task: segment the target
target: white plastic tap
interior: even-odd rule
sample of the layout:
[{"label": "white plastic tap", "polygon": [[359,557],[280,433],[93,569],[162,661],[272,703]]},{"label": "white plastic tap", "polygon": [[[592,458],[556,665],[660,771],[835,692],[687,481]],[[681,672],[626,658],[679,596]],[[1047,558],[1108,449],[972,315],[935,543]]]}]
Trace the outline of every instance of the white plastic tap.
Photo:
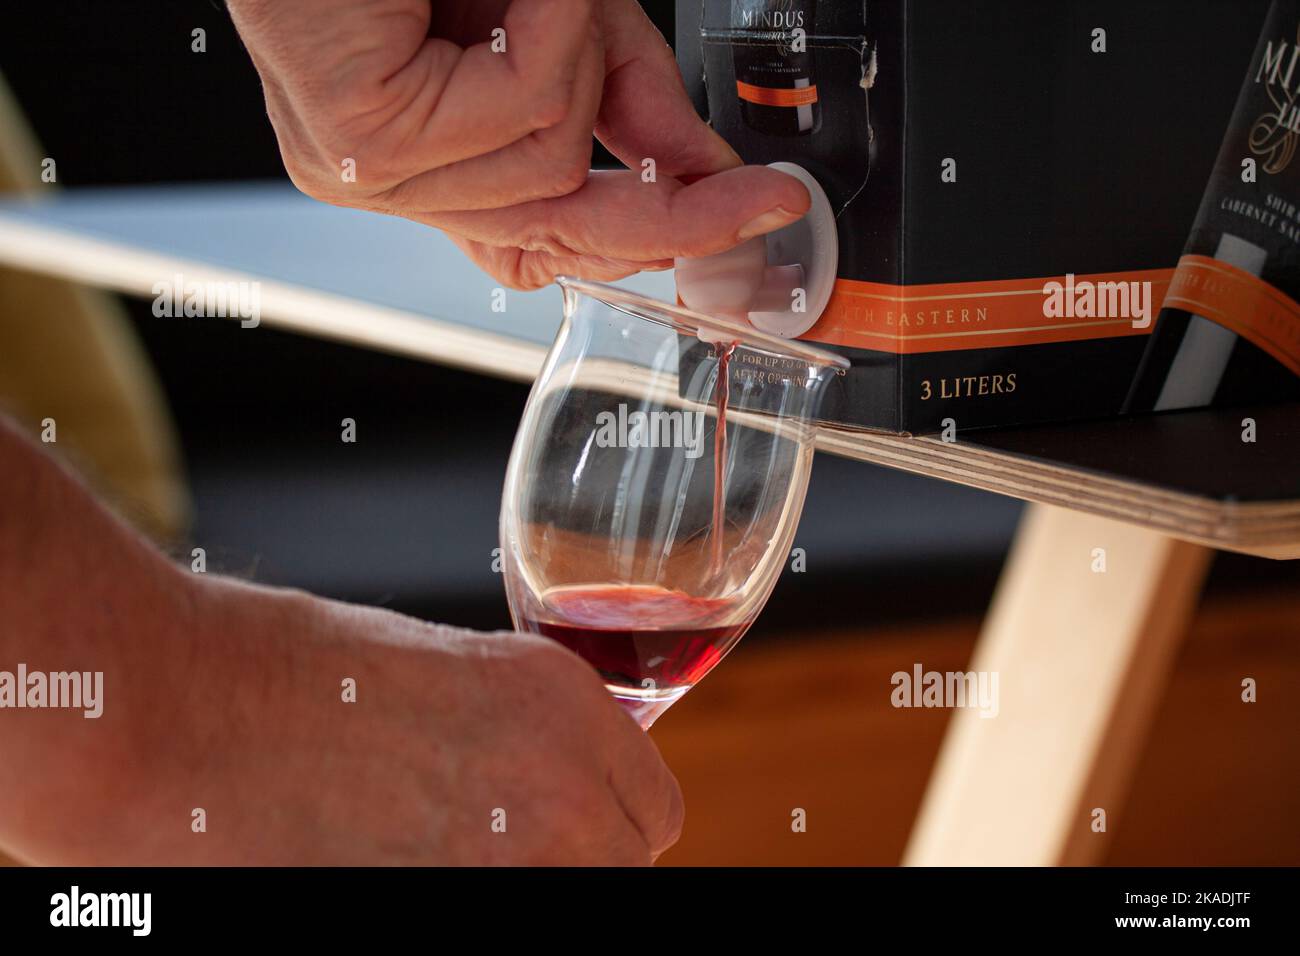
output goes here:
[{"label": "white plastic tap", "polygon": [[677,290],[683,304],[694,311],[747,322],[762,331],[788,338],[801,335],[814,325],[826,307],[834,287],[838,263],[838,240],[834,214],[825,193],[812,175],[796,164],[778,161],[769,167],[796,177],[807,187],[812,201],[808,213],[798,221],[769,234],[751,239],[724,253],[700,258],[674,260]]}]

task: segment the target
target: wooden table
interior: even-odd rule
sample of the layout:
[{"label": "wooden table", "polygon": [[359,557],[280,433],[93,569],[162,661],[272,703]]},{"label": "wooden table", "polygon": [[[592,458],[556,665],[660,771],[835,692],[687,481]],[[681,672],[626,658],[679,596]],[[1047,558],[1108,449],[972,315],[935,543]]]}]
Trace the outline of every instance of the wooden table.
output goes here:
[{"label": "wooden table", "polygon": [[[1300,558],[1300,406],[1238,411],[1203,411],[1122,421],[1029,427],[959,435],[955,442],[826,428],[818,441],[822,450],[1030,501],[969,669],[999,673],[1000,712],[994,720],[960,708],[953,715],[905,860],[913,864],[1083,864],[1101,859],[1108,837],[1093,822],[1118,806],[1195,602],[1213,548],[1275,558]],[[407,222],[313,203],[282,184],[248,186],[75,191],[39,204],[0,203],[0,263],[153,299],[159,281],[258,282],[262,322],[525,382],[534,376],[560,319],[556,290],[507,294],[505,312],[492,311],[495,282],[475,269],[442,235]],[[659,298],[673,297],[671,275],[655,273],[628,281],[630,287]],[[1241,440],[1245,416],[1255,419],[1255,442]]]}]

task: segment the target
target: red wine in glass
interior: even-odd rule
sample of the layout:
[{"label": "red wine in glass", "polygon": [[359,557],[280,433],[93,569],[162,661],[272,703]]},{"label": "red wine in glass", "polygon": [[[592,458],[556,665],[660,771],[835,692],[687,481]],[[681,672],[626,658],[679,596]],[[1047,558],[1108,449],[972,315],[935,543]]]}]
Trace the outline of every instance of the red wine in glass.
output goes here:
[{"label": "red wine in glass", "polygon": [[563,588],[547,593],[540,617],[519,622],[529,631],[551,637],[586,660],[598,671],[616,697],[628,704],[641,706],[647,697],[676,699],[704,676],[744,634],[751,621],[735,622],[731,616],[732,604],[724,599],[702,598],[655,586],[606,585]]},{"label": "red wine in glass", "polygon": [[[528,399],[507,470],[501,511],[502,569],[512,615],[518,629],[544,635],[574,650],[600,671],[609,690],[646,727],[728,653],[760,611],[782,567],[776,557],[790,548],[807,484],[815,444],[817,408],[826,385],[850,366],[847,359],[794,339],[778,339],[722,313],[713,318],[610,286],[561,277],[565,320]],[[603,430],[616,402],[648,411],[652,431],[620,433],[612,444]],[[687,418],[703,411],[715,416],[711,470],[693,440],[687,449]],[[674,418],[653,419],[660,410],[683,413],[679,432]],[[735,368],[742,359],[771,369]]]},{"label": "red wine in glass", "polygon": [[[702,678],[743,635],[752,621],[736,622],[731,603],[725,599],[700,597],[654,585],[582,585],[554,590],[544,597],[545,609],[538,618],[524,617],[520,622],[526,630],[552,638],[583,658],[598,671],[617,700],[645,725]],[[710,545],[712,573],[720,573],[723,560],[723,533],[725,525],[726,429],[729,389],[729,362],[736,343],[717,344],[718,371],[715,383],[716,421],[714,448],[714,480]]]}]

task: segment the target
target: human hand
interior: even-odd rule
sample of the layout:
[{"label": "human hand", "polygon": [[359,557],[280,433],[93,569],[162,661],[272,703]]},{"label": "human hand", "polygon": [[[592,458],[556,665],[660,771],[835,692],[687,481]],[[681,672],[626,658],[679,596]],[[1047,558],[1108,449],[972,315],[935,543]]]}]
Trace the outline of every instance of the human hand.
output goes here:
[{"label": "human hand", "polygon": [[[263,81],[268,109],[290,177],[303,192],[326,202],[389,213],[441,228],[481,267],[511,288],[537,288],[561,273],[608,281],[642,270],[670,268],[675,257],[711,255],[797,220],[810,206],[807,191],[796,179],[770,169],[742,166],[736,154],[698,118],[683,89],[671,51],[634,0],[228,0],[228,6]],[[589,171],[592,133],[630,169],[623,171]],[[494,53],[492,32],[503,29],[504,50]],[[654,160],[654,181],[644,180],[644,160]]]},{"label": "human hand", "polygon": [[[185,833],[178,852],[204,847],[212,862],[597,865],[646,864],[678,839],[683,812],[679,788],[648,737],[612,702],[592,668],[548,639],[511,633],[482,634],[429,624],[382,610],[327,601],[305,594],[256,588],[216,579],[205,597],[208,635],[195,650],[190,691],[208,700],[194,729],[215,753],[195,780],[182,773],[176,795],[205,801],[217,838],[205,843]],[[356,682],[356,702],[343,702],[342,681],[349,676]]]},{"label": "human hand", "polygon": [[[210,865],[644,865],[677,840],[682,818],[681,793],[650,740],[611,700],[593,671],[570,652],[543,638],[508,633],[484,634],[431,625],[393,613],[171,569],[152,588],[151,613],[135,612],[132,639],[103,661],[106,706],[100,720],[60,720],[54,756],[34,732],[23,736],[51,767],[41,769],[35,756],[24,769],[28,782],[0,800],[12,829],[9,848],[32,862],[71,865],[205,864]],[[344,679],[355,680],[355,702],[344,700]],[[193,829],[195,809],[203,810],[204,832]],[[34,725],[50,715],[20,712]]]}]

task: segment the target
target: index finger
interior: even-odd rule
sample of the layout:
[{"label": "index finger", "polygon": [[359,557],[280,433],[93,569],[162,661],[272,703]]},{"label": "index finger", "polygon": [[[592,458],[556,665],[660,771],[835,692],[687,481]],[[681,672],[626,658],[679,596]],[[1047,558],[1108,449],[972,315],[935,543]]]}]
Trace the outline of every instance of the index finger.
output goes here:
[{"label": "index finger", "polygon": [[593,17],[593,0],[512,0],[497,26],[489,28],[490,19],[476,25],[479,41],[466,46],[439,37],[438,4],[384,0],[317,0],[311,3],[284,3],[273,0],[228,0],[230,11],[260,73],[282,89],[295,114],[323,147],[350,138],[366,143],[407,176],[503,148],[536,131],[556,125],[570,113],[581,52],[602,42]]}]

